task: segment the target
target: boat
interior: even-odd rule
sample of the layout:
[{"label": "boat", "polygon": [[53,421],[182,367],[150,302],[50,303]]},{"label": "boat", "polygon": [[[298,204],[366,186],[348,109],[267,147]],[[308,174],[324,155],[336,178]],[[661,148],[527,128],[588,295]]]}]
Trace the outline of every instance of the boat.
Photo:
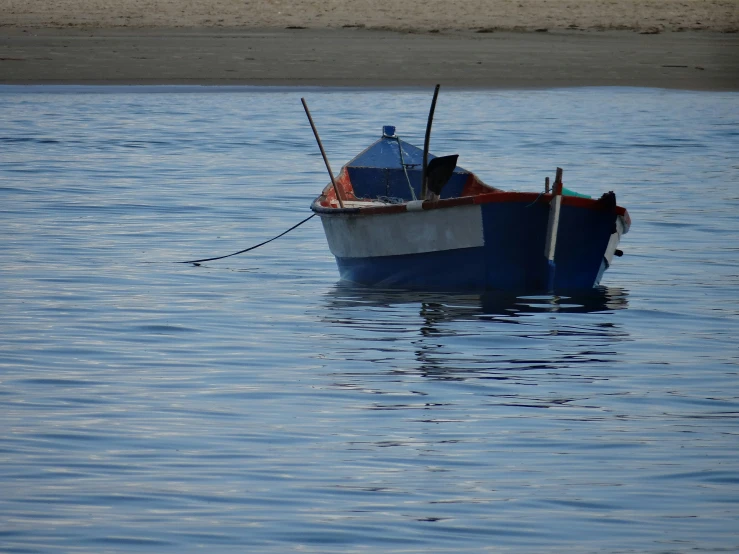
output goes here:
[{"label": "boat", "polygon": [[305,102],[305,107],[332,180],[311,203],[311,210],[320,217],[329,247],[336,260],[341,280],[374,287],[437,291],[483,291],[498,290],[554,293],[561,290],[590,289],[598,285],[615,258],[623,254],[618,248],[621,237],[630,230],[631,220],[626,209],[617,205],[615,194],[610,191],[594,199],[565,188],[559,167],[552,186],[543,191],[511,192],[486,184],[473,173],[457,165],[458,155],[437,157],[428,152],[428,140],[438,86],[427,127],[424,150],[398,138],[395,127],[384,125],[381,137],[341,168],[338,177],[334,177]]}]

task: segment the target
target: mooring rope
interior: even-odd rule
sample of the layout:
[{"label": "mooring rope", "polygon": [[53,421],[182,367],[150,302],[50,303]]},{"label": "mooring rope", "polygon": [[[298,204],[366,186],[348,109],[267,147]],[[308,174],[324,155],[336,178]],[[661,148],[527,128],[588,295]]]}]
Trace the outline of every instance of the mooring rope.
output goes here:
[{"label": "mooring rope", "polygon": [[525,206],[525,208],[531,207],[531,206],[535,205],[544,194],[547,194],[546,190],[539,193],[539,194],[533,202]]},{"label": "mooring rope", "polygon": [[203,262],[218,260],[244,253],[255,249],[279,238],[290,232],[317,215],[315,213],[278,235],[268,240],[240,251],[230,254],[222,256],[188,261],[176,262],[177,263],[189,263],[196,264]]}]

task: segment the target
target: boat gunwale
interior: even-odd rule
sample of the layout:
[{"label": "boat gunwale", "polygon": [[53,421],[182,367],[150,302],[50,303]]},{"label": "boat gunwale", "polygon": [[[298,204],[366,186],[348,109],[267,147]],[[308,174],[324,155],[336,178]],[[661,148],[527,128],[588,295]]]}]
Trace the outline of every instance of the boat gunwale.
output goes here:
[{"label": "boat gunwale", "polygon": [[[435,200],[429,200],[414,203],[416,209],[408,209],[409,202],[381,206],[353,207],[349,208],[329,207],[320,205],[320,200],[324,195],[318,196],[311,205],[311,210],[318,215],[382,215],[415,211],[453,208],[457,206],[509,202],[525,202],[546,204],[550,203],[554,195],[550,193],[520,192],[497,191],[469,196]],[[604,204],[597,199],[568,196],[562,196],[562,205],[601,211],[608,211],[614,208]],[[615,213],[629,220],[628,212],[624,207],[616,206]]]}]

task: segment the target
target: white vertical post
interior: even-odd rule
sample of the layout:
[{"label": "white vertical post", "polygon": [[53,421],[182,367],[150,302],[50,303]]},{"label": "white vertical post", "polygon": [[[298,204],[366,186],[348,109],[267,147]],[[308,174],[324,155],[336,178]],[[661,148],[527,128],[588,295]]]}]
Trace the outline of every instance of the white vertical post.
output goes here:
[{"label": "white vertical post", "polygon": [[552,190],[552,199],[550,204],[550,208],[545,247],[545,257],[547,261],[547,287],[549,292],[554,292],[554,283],[556,268],[555,255],[562,197],[562,168],[557,168],[556,178]]}]

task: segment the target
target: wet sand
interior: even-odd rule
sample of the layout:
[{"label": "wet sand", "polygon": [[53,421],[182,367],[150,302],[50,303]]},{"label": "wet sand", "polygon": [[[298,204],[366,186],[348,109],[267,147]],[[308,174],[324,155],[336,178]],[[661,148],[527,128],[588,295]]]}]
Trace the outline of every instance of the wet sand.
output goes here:
[{"label": "wet sand", "polygon": [[680,32],[642,34],[631,31],[477,32],[414,33],[360,29],[273,29],[261,30],[219,29],[127,28],[90,30],[74,29],[4,29],[0,33],[0,84],[150,84],[355,86],[359,87],[424,86],[439,82],[448,87],[524,88],[586,86],[634,86],[702,90],[739,90],[739,34],[705,32]]}]

